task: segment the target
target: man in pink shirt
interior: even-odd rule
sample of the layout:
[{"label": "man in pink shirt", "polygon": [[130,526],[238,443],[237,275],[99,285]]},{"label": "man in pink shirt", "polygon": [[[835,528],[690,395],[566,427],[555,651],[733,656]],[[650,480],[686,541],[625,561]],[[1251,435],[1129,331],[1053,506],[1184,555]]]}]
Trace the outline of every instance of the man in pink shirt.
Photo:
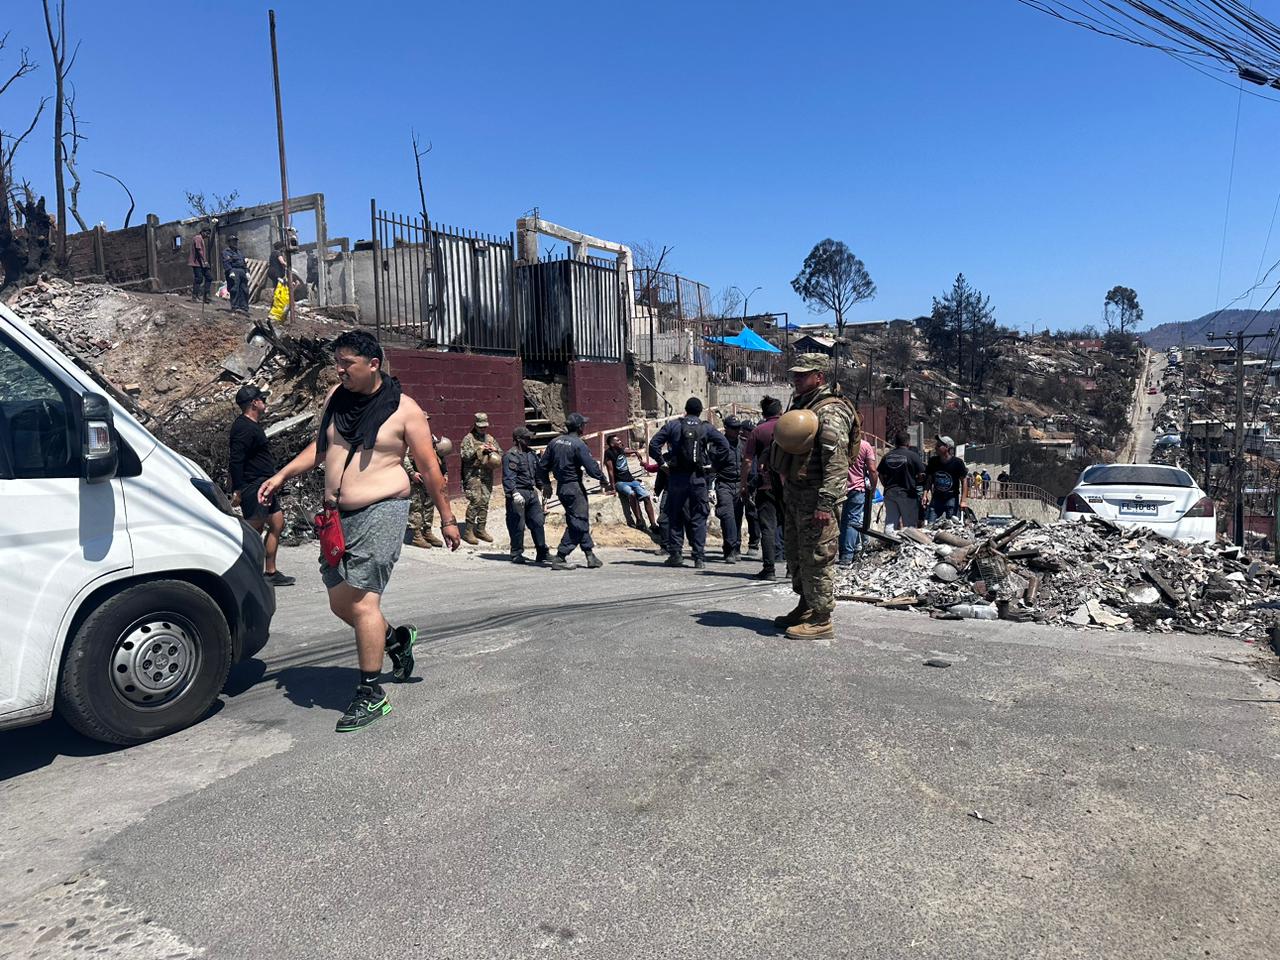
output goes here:
[{"label": "man in pink shirt", "polygon": [[840,521],[840,542],[839,563],[845,565],[851,564],[856,554],[860,553],[862,547],[865,506],[867,496],[873,497],[878,484],[874,447],[865,439],[861,439],[857,454],[851,458],[848,476],[848,494],[842,509]]}]

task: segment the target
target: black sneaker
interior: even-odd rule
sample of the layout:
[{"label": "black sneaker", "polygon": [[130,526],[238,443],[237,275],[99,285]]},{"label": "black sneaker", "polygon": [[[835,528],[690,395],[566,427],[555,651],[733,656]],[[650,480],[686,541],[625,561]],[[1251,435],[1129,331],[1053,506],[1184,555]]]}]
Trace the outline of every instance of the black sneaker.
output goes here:
[{"label": "black sneaker", "polygon": [[296,578],[282,574],[278,570],[269,574],[263,574],[268,583],[280,587],[292,585],[296,584]]},{"label": "black sneaker", "polygon": [[695,558],[693,561],[693,569],[705,569],[705,561],[701,558]]},{"label": "black sneaker", "polygon": [[336,724],[335,732],[354,732],[370,725],[391,711],[391,705],[382,689],[361,684],[357,688],[356,693],[346,711]]},{"label": "black sneaker", "polygon": [[672,554],[668,556],[664,563],[664,565],[671,567],[682,567],[685,565],[682,556]]},{"label": "black sneaker", "polygon": [[563,556],[558,554],[551,560],[551,570],[567,570],[568,566],[567,559]]},{"label": "black sneaker", "polygon": [[393,630],[393,643],[387,646],[386,652],[391,660],[393,667],[393,678],[398,682],[407,682],[411,677],[415,661],[412,651],[417,639],[417,631],[414,625],[401,625]]},{"label": "black sneaker", "polygon": [[776,571],[774,566],[770,565],[764,565],[760,571],[752,577],[757,580],[772,581],[776,579]]},{"label": "black sneaker", "polygon": [[518,554],[512,554],[510,559],[513,564],[521,565],[529,563],[526,558],[522,553]]},{"label": "black sneaker", "polygon": [[597,569],[603,567],[603,561],[598,558],[594,553],[589,553],[587,556],[587,567],[590,569]]}]

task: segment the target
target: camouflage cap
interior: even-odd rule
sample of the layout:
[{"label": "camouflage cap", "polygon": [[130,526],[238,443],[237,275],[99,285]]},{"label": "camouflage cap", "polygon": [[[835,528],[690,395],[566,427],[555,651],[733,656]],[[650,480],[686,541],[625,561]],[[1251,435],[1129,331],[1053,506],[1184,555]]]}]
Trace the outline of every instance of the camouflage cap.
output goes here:
[{"label": "camouflage cap", "polygon": [[833,367],[831,358],[821,353],[804,353],[796,355],[788,372],[794,374],[816,372],[830,375]]},{"label": "camouflage cap", "polygon": [[486,427],[489,426],[489,419],[487,413],[483,412],[477,412],[474,417],[474,425]]}]

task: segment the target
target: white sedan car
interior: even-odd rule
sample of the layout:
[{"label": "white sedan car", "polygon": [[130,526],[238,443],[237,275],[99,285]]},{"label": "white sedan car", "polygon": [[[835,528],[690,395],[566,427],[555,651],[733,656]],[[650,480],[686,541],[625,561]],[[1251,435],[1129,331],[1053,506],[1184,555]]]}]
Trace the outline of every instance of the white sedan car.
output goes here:
[{"label": "white sedan car", "polygon": [[1148,528],[1164,536],[1177,540],[1211,542],[1216,539],[1215,505],[1185,470],[1170,466],[1154,464],[1099,464],[1085,468],[1073,490],[1064,502],[1061,515],[1063,520],[1081,520],[1095,515],[1120,526]]}]

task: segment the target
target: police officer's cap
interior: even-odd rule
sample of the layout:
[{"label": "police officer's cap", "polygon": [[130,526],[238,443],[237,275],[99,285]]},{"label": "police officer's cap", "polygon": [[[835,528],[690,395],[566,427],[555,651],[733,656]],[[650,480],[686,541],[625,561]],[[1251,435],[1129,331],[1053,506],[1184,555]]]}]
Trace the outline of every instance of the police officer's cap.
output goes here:
[{"label": "police officer's cap", "polygon": [[742,421],[736,416],[731,414],[723,420],[725,429],[740,429],[742,425]]}]

